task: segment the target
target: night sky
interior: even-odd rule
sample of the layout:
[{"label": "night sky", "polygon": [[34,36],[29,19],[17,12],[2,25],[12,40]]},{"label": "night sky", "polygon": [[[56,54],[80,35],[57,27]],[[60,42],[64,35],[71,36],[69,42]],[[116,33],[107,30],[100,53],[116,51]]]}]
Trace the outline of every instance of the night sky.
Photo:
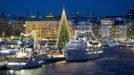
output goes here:
[{"label": "night sky", "polygon": [[26,11],[28,11],[29,10],[32,15],[34,15],[39,11],[41,15],[48,15],[50,11],[53,11],[54,14],[57,15],[61,14],[63,6],[65,7],[63,8],[65,8],[68,15],[73,15],[76,10],[78,10],[81,15],[86,15],[92,12],[95,12],[97,15],[102,16],[107,16],[126,15],[128,11],[131,7],[134,7],[134,0],[0,0],[0,12],[6,12],[4,13],[16,16],[26,16]]}]

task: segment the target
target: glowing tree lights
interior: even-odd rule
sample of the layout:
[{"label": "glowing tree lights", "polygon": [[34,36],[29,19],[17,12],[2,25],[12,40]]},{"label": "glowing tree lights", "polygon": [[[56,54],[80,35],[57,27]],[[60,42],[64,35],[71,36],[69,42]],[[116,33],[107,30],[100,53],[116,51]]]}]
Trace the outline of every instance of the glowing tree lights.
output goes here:
[{"label": "glowing tree lights", "polygon": [[63,10],[60,23],[58,35],[57,45],[58,49],[62,49],[64,45],[68,42],[70,37],[69,28],[66,16],[65,10],[63,8]]}]

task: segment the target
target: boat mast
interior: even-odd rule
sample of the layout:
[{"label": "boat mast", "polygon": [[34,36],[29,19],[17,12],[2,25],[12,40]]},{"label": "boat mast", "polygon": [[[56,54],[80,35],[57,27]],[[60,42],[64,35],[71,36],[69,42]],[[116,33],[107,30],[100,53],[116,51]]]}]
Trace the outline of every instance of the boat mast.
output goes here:
[{"label": "boat mast", "polygon": [[35,42],[36,39],[35,30],[33,30],[33,34],[34,44],[34,50],[36,50],[36,40]]},{"label": "boat mast", "polygon": [[34,42],[34,50],[36,50],[40,48],[40,46],[37,40],[36,34],[35,30],[32,31]]}]

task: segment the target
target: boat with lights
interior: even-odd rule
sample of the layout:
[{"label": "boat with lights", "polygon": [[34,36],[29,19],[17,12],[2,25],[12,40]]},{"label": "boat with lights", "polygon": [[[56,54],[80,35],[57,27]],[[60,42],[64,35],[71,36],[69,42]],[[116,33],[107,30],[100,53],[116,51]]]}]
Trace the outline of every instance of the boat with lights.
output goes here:
[{"label": "boat with lights", "polygon": [[[100,56],[103,52],[101,45],[101,43],[97,41],[94,41],[87,38],[89,37],[85,37],[85,36],[81,38],[80,36],[79,38],[77,32],[74,37],[71,39],[70,40],[64,47],[62,51],[63,51],[66,61],[81,61],[85,60],[94,59],[100,57]],[[81,32],[82,34],[89,33],[87,31],[85,32]]]},{"label": "boat with lights", "polygon": [[32,38],[32,42],[27,41],[29,40],[28,38],[24,40],[21,42],[22,38],[19,39],[18,43],[18,47],[16,49],[16,53],[14,54],[5,56],[2,58],[4,66],[5,66],[9,69],[21,69],[34,68],[42,66],[44,64],[47,57],[47,55],[44,49],[41,49],[36,37],[35,31],[30,32],[32,33],[27,34],[21,33],[21,36],[26,36],[24,37],[29,36],[33,37]]}]

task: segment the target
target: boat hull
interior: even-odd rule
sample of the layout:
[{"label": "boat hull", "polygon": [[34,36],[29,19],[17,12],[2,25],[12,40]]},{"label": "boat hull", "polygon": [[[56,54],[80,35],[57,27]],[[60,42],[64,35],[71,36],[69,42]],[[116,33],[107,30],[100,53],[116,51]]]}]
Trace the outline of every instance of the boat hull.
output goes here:
[{"label": "boat hull", "polygon": [[73,50],[71,51],[64,51],[65,60],[68,61],[79,61],[82,60],[80,61],[84,60],[82,61],[87,60],[86,56],[86,52],[82,50]]},{"label": "boat hull", "polygon": [[99,58],[103,51],[99,48],[97,49],[90,50],[86,51],[87,50],[83,51],[85,50],[73,50],[67,51],[63,50],[64,56],[65,56],[65,60],[69,62],[70,61],[87,61],[87,60]]},{"label": "boat hull", "polygon": [[24,62],[18,61],[20,62],[8,62],[7,64],[7,68],[10,69],[25,69],[34,68],[42,66],[45,62],[46,56],[45,54],[41,54],[43,55],[33,56],[35,57],[30,57],[29,60],[28,60]]}]

